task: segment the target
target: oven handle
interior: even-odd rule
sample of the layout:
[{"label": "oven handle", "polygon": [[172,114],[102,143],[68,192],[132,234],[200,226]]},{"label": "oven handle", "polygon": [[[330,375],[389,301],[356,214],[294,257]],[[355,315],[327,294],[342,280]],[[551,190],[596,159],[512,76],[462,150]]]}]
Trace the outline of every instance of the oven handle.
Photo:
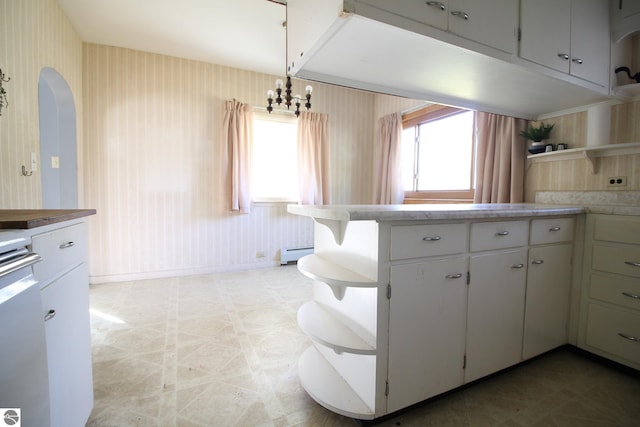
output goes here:
[{"label": "oven handle", "polygon": [[36,253],[31,253],[27,255],[7,263],[0,266],[0,278],[1,278],[9,274],[24,268],[29,267],[34,264],[42,260],[42,257]]}]

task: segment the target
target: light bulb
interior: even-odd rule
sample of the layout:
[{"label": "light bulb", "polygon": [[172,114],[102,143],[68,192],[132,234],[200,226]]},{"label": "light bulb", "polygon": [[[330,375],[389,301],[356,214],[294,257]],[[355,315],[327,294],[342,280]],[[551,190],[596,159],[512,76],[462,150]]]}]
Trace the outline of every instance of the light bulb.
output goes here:
[{"label": "light bulb", "polygon": [[298,102],[302,99],[301,95],[297,94],[294,97],[294,99]]},{"label": "light bulb", "polygon": [[269,98],[273,98],[274,94],[274,91],[272,90],[268,90],[267,93],[267,97]]},{"label": "light bulb", "polygon": [[277,89],[281,89],[283,84],[283,81],[281,79],[277,79],[276,82],[276,87]]},{"label": "light bulb", "polygon": [[305,89],[306,93],[307,94],[311,94],[312,92],[312,86],[308,85],[308,87],[307,85]]}]

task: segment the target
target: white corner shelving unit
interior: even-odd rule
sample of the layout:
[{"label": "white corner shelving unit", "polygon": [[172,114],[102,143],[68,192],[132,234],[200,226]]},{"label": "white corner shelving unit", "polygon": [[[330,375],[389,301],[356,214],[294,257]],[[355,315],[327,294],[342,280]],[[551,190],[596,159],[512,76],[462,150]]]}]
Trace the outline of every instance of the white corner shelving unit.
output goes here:
[{"label": "white corner shelving unit", "polygon": [[591,173],[597,173],[599,165],[598,159],[602,157],[606,157],[622,155],[640,154],[640,143],[627,143],[625,144],[613,144],[600,146],[562,150],[545,153],[536,154],[527,156],[527,158],[532,164],[537,163],[556,161],[585,159],[588,160],[591,167]]},{"label": "white corner shelving unit", "polygon": [[[321,223],[316,223],[316,235],[326,233],[326,239],[321,239],[314,254],[305,256],[298,261],[298,270],[307,277],[314,279],[314,298],[300,307],[297,317],[299,326],[311,339],[313,343],[300,357],[298,367],[301,384],[311,397],[326,408],[351,418],[366,420],[374,419],[376,415],[377,315],[378,281],[365,276],[366,271],[355,271],[347,267],[356,268],[346,262],[341,266],[327,251],[334,255],[346,250],[355,241],[362,240],[362,235],[343,234],[341,239],[334,240],[333,230]],[[375,278],[375,272],[369,275]],[[376,241],[378,236],[372,236]]]}]

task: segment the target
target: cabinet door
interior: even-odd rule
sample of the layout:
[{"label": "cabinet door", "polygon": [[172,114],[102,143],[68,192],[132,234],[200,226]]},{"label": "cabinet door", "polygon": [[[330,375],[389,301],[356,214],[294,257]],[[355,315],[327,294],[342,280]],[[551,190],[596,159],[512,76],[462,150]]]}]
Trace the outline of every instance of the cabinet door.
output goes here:
[{"label": "cabinet door", "polygon": [[609,26],[609,8],[607,0],[583,0],[575,2],[572,9],[571,30],[571,56],[570,73],[575,76],[609,88],[610,31]]},{"label": "cabinet door", "polygon": [[472,256],[470,262],[470,278],[468,302],[467,339],[465,382],[469,382],[520,362],[522,349],[522,336],[524,317],[526,271],[527,254],[526,248],[514,251]]},{"label": "cabinet door", "polygon": [[570,68],[571,48],[571,0],[521,0],[521,28],[520,57],[568,74]]},{"label": "cabinet door", "polygon": [[466,282],[467,260],[463,257],[396,266],[391,268],[391,288],[389,331],[389,366],[388,379],[389,383],[388,412],[395,411],[461,385],[463,381],[463,362],[465,342],[466,297],[467,293]]},{"label": "cabinet door", "polygon": [[41,292],[45,315],[51,310],[55,310],[55,315],[49,315],[45,323],[51,409],[51,426],[85,426],[93,405],[93,394],[90,335],[88,272],[86,262],[82,264],[46,287]]},{"label": "cabinet door", "polygon": [[448,0],[427,1],[425,0],[397,0],[393,1],[385,0],[362,0],[362,3],[366,3],[400,16],[444,30],[448,29],[447,28],[448,10],[447,6]]},{"label": "cabinet door", "polygon": [[572,244],[535,247],[530,248],[527,284],[525,322],[523,352],[523,358],[527,359],[567,343],[567,336],[571,274]]},{"label": "cabinet door", "polygon": [[517,45],[518,5],[518,0],[449,0],[449,31],[466,38],[509,53],[514,53]]}]

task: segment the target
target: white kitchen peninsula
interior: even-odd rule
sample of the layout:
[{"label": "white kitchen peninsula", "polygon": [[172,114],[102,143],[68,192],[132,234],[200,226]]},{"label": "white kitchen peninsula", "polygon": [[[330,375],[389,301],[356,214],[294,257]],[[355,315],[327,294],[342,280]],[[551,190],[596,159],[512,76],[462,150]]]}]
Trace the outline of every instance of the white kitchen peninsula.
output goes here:
[{"label": "white kitchen peninsula", "polygon": [[302,385],[315,400],[332,411],[361,420],[379,418],[518,363],[568,342],[570,299],[572,281],[575,228],[585,212],[583,207],[531,204],[450,205],[349,205],[317,206],[289,205],[288,212],[313,218],[315,223],[314,254],[302,258],[298,264],[299,271],[315,280],[313,300],[301,307],[298,313],[298,324],[314,343],[299,359],[299,374]]}]

